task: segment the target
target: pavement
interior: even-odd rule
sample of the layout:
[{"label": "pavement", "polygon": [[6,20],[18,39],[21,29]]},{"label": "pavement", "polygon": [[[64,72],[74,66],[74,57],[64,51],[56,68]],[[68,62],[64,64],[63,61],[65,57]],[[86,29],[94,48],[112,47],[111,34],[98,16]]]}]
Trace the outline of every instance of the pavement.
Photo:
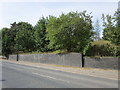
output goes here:
[{"label": "pavement", "polygon": [[[12,61],[0,60],[1,63],[2,61],[2,88],[118,88],[118,71],[116,70],[106,70],[100,69],[84,68],[72,67],[68,67],[56,65],[43,64],[39,63],[21,62]],[[105,75],[102,75],[103,74]],[[112,76],[113,75],[115,76]]]}]

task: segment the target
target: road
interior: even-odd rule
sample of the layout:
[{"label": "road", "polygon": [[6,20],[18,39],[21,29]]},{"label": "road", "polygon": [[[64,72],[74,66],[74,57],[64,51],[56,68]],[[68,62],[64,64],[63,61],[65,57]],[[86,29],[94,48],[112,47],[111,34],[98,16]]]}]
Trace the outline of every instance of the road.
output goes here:
[{"label": "road", "polygon": [[109,79],[105,78],[95,77],[87,75],[84,75],[78,74],[67,72],[56,70],[47,69],[43,68],[29,66],[25,65],[17,64],[10,62],[6,61],[2,61],[2,88],[118,88],[118,81],[116,80]]}]

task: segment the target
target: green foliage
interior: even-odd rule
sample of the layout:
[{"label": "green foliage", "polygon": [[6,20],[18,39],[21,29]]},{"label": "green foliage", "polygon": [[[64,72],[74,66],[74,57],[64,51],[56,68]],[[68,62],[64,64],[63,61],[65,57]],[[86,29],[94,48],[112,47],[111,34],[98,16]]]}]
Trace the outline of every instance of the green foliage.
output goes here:
[{"label": "green foliage", "polygon": [[36,50],[42,52],[44,52],[48,50],[47,46],[48,42],[49,41],[44,39],[46,39],[46,32],[47,18],[46,20],[43,16],[37,23],[34,28],[34,38],[36,45]]},{"label": "green foliage", "polygon": [[10,37],[13,37],[13,33],[14,34],[11,30],[7,28],[3,28],[2,31],[2,54],[6,56],[8,59],[9,54],[13,54],[11,53],[14,52],[14,39]]},{"label": "green foliage", "polygon": [[111,38],[112,30],[114,29],[113,25],[113,21],[111,16],[110,15],[104,16],[105,15],[102,16],[103,20],[103,26],[105,27],[103,33],[103,39],[105,40],[109,40],[110,42]]},{"label": "green foliage", "polygon": [[119,46],[112,44],[111,43],[111,42],[103,40],[98,40],[100,41],[96,41],[92,42],[90,46],[88,47],[90,48],[86,50],[86,54],[84,55],[91,56],[120,56],[120,46]]},{"label": "green foliage", "polygon": [[30,52],[28,51],[32,51],[34,50],[34,46],[33,33],[33,29],[32,25],[25,22],[19,22],[18,25],[15,21],[12,25],[11,23],[11,27],[10,29],[6,28],[3,28],[2,31],[2,54],[6,56],[6,57],[10,56],[8,55],[11,54],[21,51],[26,52],[24,51]]},{"label": "green foliage", "polygon": [[80,13],[76,12],[68,12],[70,13],[60,15],[57,19],[57,17],[51,17],[48,22],[47,29],[47,40],[50,40],[49,47],[49,48],[56,49],[65,49],[69,52],[74,51],[78,51],[82,52],[84,48],[84,47],[90,40],[90,38],[92,34],[92,23],[91,19],[92,17],[88,14],[86,14],[86,11]]},{"label": "green foliage", "polygon": [[[120,12],[118,9],[113,16],[107,15],[103,15],[102,20],[103,18],[103,27],[104,25],[103,38],[105,40],[100,40],[99,36],[100,32],[99,22],[97,21],[93,32],[92,21],[92,16],[85,11],[81,12],[70,12],[66,14],[62,13],[59,17],[51,16],[50,16],[46,18],[42,17],[37,23],[34,27],[30,24],[26,22],[22,22],[16,23],[17,22],[12,23],[10,28],[3,28],[0,32],[0,43],[2,43],[2,49],[0,46],[0,50],[2,50],[2,54],[8,57],[10,53],[11,54],[18,52],[21,53],[37,53],[50,52],[57,53],[76,52],[80,52],[84,54],[84,55],[93,56],[120,56]],[[91,42],[93,38],[98,41]]]},{"label": "green foliage", "polygon": [[114,17],[113,17],[109,15],[105,16],[103,15],[102,19],[103,17],[103,26],[105,27],[103,33],[103,39],[106,40],[110,41],[115,44],[118,45],[120,45],[120,10],[117,10],[114,15]]},{"label": "green foliage", "polygon": [[83,51],[83,55],[89,55],[89,54],[91,51],[90,52],[91,48],[91,43],[88,43],[85,47]]},{"label": "green foliage", "polygon": [[33,35],[34,31],[33,33],[33,28],[31,24],[24,22],[20,22],[17,24],[17,28],[18,32],[16,33],[15,42],[16,42],[15,45],[16,50],[21,51],[27,52],[35,50],[34,49],[34,44],[35,44],[33,39]]}]

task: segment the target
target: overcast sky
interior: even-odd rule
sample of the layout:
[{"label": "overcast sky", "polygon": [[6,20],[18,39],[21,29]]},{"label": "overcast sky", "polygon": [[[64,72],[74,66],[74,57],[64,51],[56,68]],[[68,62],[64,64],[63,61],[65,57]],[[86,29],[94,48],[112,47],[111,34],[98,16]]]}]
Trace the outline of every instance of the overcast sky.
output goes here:
[{"label": "overcast sky", "polygon": [[0,10],[2,14],[0,14],[0,28],[6,27],[10,27],[10,23],[23,21],[31,23],[34,26],[37,22],[41,16],[45,16],[52,15],[57,16],[61,14],[62,12],[65,13],[69,12],[70,11],[77,11],[81,12],[82,11],[87,10],[88,13],[92,12],[93,20],[94,23],[96,19],[99,19],[101,23],[101,17],[102,13],[107,14],[113,15],[116,10],[117,10],[118,6],[118,1],[120,0],[39,0],[39,3],[38,0],[34,0],[34,3],[33,0],[27,0],[23,2],[23,0],[1,0],[0,6]]}]

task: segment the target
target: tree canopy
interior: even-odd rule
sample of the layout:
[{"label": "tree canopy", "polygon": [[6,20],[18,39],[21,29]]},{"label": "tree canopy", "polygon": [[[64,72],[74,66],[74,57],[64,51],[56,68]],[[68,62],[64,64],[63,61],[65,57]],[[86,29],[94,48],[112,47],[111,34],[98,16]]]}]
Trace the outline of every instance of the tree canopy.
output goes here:
[{"label": "tree canopy", "polygon": [[[92,46],[91,41],[92,43],[94,38],[100,43],[101,43],[99,35],[100,35],[100,26],[98,20],[96,22],[95,26],[93,26],[92,18],[91,14],[88,14],[87,11],[79,12],[70,12],[65,14],[63,13],[60,15],[56,17],[55,16],[41,17],[38,21],[35,26],[32,26],[30,23],[26,22],[21,22],[15,23],[17,22],[12,23],[10,28],[2,28],[1,32],[0,30],[0,35],[3,37],[0,37],[0,42],[2,42],[2,48],[0,46],[0,50],[2,49],[2,54],[6,56],[8,59],[10,53],[11,54],[31,52],[45,52],[61,50],[69,52],[79,52],[85,54],[83,55],[100,55],[104,56],[105,55],[109,56],[110,55],[119,56],[120,52],[120,48],[119,50],[120,44],[120,10],[117,10],[114,15],[115,16],[108,15],[104,15],[104,13],[102,17],[103,21],[103,28],[104,26],[103,33],[103,42],[105,39],[106,43],[108,40],[111,44],[95,45]],[[107,54],[102,53],[104,52],[107,53]],[[94,50],[94,53],[90,53],[93,52]]]},{"label": "tree canopy", "polygon": [[48,20],[47,31],[47,40],[50,40],[49,47],[49,48],[58,49],[66,49],[68,52],[73,51],[78,51],[82,52],[82,51],[87,43],[90,42],[90,38],[92,34],[92,22],[91,20],[92,16],[91,16],[84,11],[85,12],[79,12],[81,13],[75,12],[70,12],[66,14],[62,14],[58,17],[50,17],[49,22]]},{"label": "tree canopy", "polygon": [[33,30],[33,26],[31,24],[24,22],[20,22],[15,26],[17,26],[17,30],[18,30],[16,34],[15,41],[15,46],[16,50],[26,52],[33,51],[34,49],[34,43],[35,45],[33,35],[34,34]]},{"label": "tree canopy", "polygon": [[10,29],[6,28],[3,28],[2,31],[2,54],[6,56],[8,59],[9,54],[13,54],[12,53],[14,50],[14,45],[13,40],[14,42],[13,38],[11,38],[13,35]]},{"label": "tree canopy", "polygon": [[120,10],[119,9],[115,12],[114,16],[108,15],[105,16],[105,15],[102,16],[104,29],[103,34],[103,39],[106,40],[110,41],[115,44],[118,45],[120,45]]},{"label": "tree canopy", "polygon": [[43,52],[47,51],[47,47],[48,41],[44,39],[46,39],[46,28],[47,22],[47,18],[42,17],[37,23],[34,27],[34,38],[36,45],[36,50],[39,51]]},{"label": "tree canopy", "polygon": [[32,28],[33,29],[32,25],[25,22],[20,22],[18,23],[14,22],[13,25],[12,23],[10,28],[3,28],[2,31],[2,54],[6,56],[8,56],[10,54],[15,53],[21,51],[25,52],[26,51],[33,51],[34,47],[33,32]]}]

